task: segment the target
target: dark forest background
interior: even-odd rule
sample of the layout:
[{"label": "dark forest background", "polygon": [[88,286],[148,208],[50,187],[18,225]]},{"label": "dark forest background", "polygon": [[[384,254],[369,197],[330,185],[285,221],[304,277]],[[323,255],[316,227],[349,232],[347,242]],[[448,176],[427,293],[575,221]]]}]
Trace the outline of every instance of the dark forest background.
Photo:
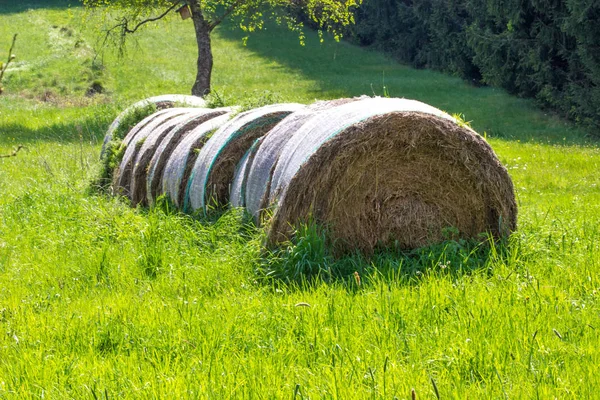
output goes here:
[{"label": "dark forest background", "polygon": [[553,110],[564,117],[596,129],[600,128],[600,1],[594,0],[409,0],[366,0],[356,14],[356,24],[348,29],[347,38],[362,45],[377,47],[403,62],[419,68],[433,68],[457,75],[477,85],[487,85],[504,88],[510,93],[522,97],[535,98],[542,107]]}]

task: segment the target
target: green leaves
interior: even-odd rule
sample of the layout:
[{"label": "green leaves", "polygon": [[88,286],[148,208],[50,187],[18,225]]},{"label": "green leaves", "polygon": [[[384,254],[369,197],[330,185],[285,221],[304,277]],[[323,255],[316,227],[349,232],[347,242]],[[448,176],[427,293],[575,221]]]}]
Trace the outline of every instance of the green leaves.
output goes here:
[{"label": "green leaves", "polygon": [[551,108],[563,116],[593,127],[591,134],[597,134],[600,123],[600,54],[598,47],[600,32],[597,21],[600,14],[600,3],[587,0],[574,0],[562,1],[538,0],[531,2],[492,0],[483,1],[463,0],[452,2],[441,0],[404,1],[400,0],[369,0],[357,13],[357,23],[351,34],[361,45],[374,45],[388,50],[397,58],[418,67],[425,67],[444,70],[476,84],[481,83],[502,88],[517,96],[534,98],[545,108]]},{"label": "green leaves", "polygon": [[[320,32],[330,32],[338,42],[343,37],[343,28],[354,23],[354,10],[361,4],[362,0],[298,0],[208,0],[204,1],[190,0],[189,5],[196,5],[209,25],[214,27],[226,20],[233,21],[242,31],[250,33],[264,29],[266,20],[272,20],[299,34],[300,44],[304,43],[303,24],[302,20],[306,14],[311,22],[317,26]],[[169,0],[82,0],[85,7],[92,9],[101,9],[107,19],[107,27],[125,19],[132,25],[181,2]]]}]

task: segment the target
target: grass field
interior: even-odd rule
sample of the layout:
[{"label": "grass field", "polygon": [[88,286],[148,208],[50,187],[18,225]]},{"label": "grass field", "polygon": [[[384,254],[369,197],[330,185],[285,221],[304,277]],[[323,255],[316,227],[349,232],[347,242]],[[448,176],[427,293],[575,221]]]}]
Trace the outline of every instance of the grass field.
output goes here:
[{"label": "grass field", "polygon": [[[600,150],[597,142],[587,139],[585,131],[536,109],[529,101],[513,98],[494,88],[474,88],[453,77],[399,65],[377,53],[333,41],[320,45],[316,36],[308,33],[306,47],[300,47],[294,35],[274,27],[253,36],[243,47],[240,34],[225,27],[215,32],[214,88],[232,105],[269,91],[286,101],[302,102],[363,94],[382,94],[384,85],[391,95],[421,100],[452,113],[461,113],[487,138],[514,180],[519,207],[519,228],[506,248],[475,248],[456,241],[406,254],[379,254],[369,261],[357,256],[331,262],[316,241],[302,242],[279,255],[265,256],[261,249],[261,234],[232,211],[216,221],[199,221],[166,209],[132,209],[120,200],[90,193],[87,187],[99,168],[98,156],[105,129],[120,110],[134,101],[154,94],[188,93],[194,76],[195,52],[192,25],[174,18],[142,32],[124,60],[109,52],[97,57],[96,19],[84,21],[82,11],[65,1],[0,2],[0,55],[9,47],[12,34],[19,33],[16,64],[9,70],[0,102],[0,155],[10,153],[19,143],[27,147],[15,157],[0,159],[0,398],[314,398],[409,398],[413,387],[418,399],[480,398],[596,398],[600,389],[600,275]],[[263,278],[263,266],[332,268],[340,274],[357,271],[362,278],[360,286],[352,277],[290,285]],[[101,95],[85,96],[94,81],[107,89]]]}]

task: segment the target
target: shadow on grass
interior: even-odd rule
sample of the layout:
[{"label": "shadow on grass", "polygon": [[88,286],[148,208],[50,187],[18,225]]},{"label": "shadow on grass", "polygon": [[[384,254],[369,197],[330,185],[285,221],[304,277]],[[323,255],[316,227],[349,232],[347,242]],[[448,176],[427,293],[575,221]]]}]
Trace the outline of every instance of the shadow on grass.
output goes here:
[{"label": "shadow on grass", "polygon": [[476,240],[450,240],[409,251],[398,249],[379,249],[369,256],[358,252],[339,256],[335,256],[324,229],[314,224],[303,225],[297,230],[293,240],[281,244],[277,247],[268,249],[264,247],[266,237],[264,228],[256,228],[251,217],[244,209],[214,209],[205,214],[201,212],[190,214],[183,213],[164,195],[159,197],[153,207],[138,207],[138,211],[149,218],[158,215],[162,218],[175,218],[183,220],[197,233],[202,232],[203,239],[196,244],[209,252],[223,251],[223,243],[235,242],[248,249],[253,254],[256,280],[266,287],[294,291],[310,290],[323,284],[339,287],[352,293],[371,288],[379,283],[406,285],[418,285],[425,279],[433,277],[448,277],[453,280],[472,275],[493,275],[497,265],[517,265],[516,261],[524,256],[517,237],[498,242],[489,236]]},{"label": "shadow on grass", "polygon": [[0,2],[0,14],[12,14],[24,12],[33,9],[65,9],[71,7],[76,7],[81,6],[80,2],[73,0],[4,0]]},{"label": "shadow on grass", "polygon": [[212,210],[207,213],[184,214],[170,202],[167,196],[161,196],[154,207],[139,207],[140,212],[145,215],[159,214],[187,220],[190,225],[210,234],[210,239],[202,242],[202,247],[209,251],[220,251],[223,242],[236,241],[242,245],[256,250],[255,278],[265,287],[295,291],[310,290],[322,284],[340,287],[352,293],[372,287],[382,281],[388,284],[419,285],[422,280],[431,277],[445,276],[454,279],[475,274],[492,276],[497,265],[504,264],[516,265],[516,261],[524,255],[517,237],[501,241],[495,240],[490,236],[482,236],[480,240],[449,240],[413,250],[389,249],[379,249],[369,256],[358,252],[335,256],[324,229],[313,223],[300,226],[292,240],[268,249],[263,245],[266,241],[265,229],[256,227],[250,214],[242,208]]},{"label": "shadow on grass", "polygon": [[81,109],[81,116],[71,119],[63,116],[63,122],[52,117],[52,122],[42,120],[40,126],[34,127],[18,122],[0,123],[0,146],[7,147],[22,145],[26,146],[45,142],[50,143],[52,142],[65,144],[82,142],[95,145],[101,143],[108,127],[112,120],[113,115],[108,113],[104,114],[100,114],[89,110]]},{"label": "shadow on grass", "polygon": [[109,123],[101,121],[89,120],[71,122],[69,123],[61,123],[44,126],[34,129],[17,123],[7,124],[0,127],[0,146],[10,147],[10,146],[39,144],[43,142],[53,142],[66,144],[80,142],[90,143],[94,145],[101,143]]},{"label": "shadow on grass", "polygon": [[[245,45],[245,49],[260,56],[278,62],[267,67],[273,70],[297,71],[307,78],[317,82],[317,87],[309,93],[317,98],[351,97],[367,94],[383,95],[383,81],[382,71],[389,71],[407,69],[407,67],[390,63],[387,65],[381,64],[382,58],[365,57],[359,61],[355,58],[358,52],[369,53],[343,42],[337,43],[331,39],[319,44],[314,31],[307,31],[307,42],[306,46],[301,46],[297,35],[269,22],[265,31],[259,31],[252,34]],[[224,39],[241,45],[246,34],[236,27],[227,24],[218,30],[218,36]]]},{"label": "shadow on grass", "polygon": [[[418,70],[398,63],[380,53],[344,42],[337,43],[329,37],[321,45],[315,32],[306,31],[306,46],[300,46],[297,35],[273,24],[267,24],[267,30],[251,34],[245,48],[261,57],[276,61],[267,68],[293,70],[315,83],[316,88],[310,94],[317,98],[348,97],[362,95],[383,95],[387,91],[391,97],[403,97],[422,101],[450,113],[464,113],[466,121],[471,121],[475,130],[490,137],[503,140],[565,145],[597,145],[597,140],[585,136],[591,133],[567,121],[538,108],[532,100],[513,97],[498,88],[472,86],[461,79],[430,70]],[[219,37],[241,45],[245,33],[228,24],[217,31]]]},{"label": "shadow on grass", "polygon": [[280,248],[266,251],[262,258],[257,272],[265,284],[278,288],[283,287],[293,290],[304,290],[323,283],[339,285],[352,292],[368,287],[372,282],[382,281],[410,285],[415,285],[428,276],[448,276],[453,279],[476,273],[493,274],[494,267],[500,260],[507,261],[516,257],[518,246],[508,240],[498,241],[489,236],[480,240],[449,240],[429,246],[408,251],[397,249],[377,249],[371,256],[357,253],[339,257],[332,255],[324,231],[313,225],[300,227],[292,241],[282,244]]}]

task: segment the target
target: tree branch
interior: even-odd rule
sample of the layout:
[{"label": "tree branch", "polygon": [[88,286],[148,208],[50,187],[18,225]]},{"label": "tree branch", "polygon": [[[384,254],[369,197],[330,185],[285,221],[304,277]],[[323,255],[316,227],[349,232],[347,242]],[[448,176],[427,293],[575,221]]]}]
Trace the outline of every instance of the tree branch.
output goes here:
[{"label": "tree branch", "polygon": [[23,145],[19,145],[12,153],[4,155],[0,155],[0,159],[3,158],[8,158],[17,156],[17,155],[21,149],[25,148],[24,147]]},{"label": "tree branch", "polygon": [[228,16],[241,4],[246,0],[236,0],[230,6],[221,16],[217,17],[214,21],[209,24],[209,30],[211,31],[217,26]]},{"label": "tree branch", "polygon": [[149,18],[141,21],[132,29],[131,30],[128,26],[128,21],[124,18],[125,24],[123,27],[123,31],[126,33],[130,33],[130,34],[134,33],[142,26],[150,22],[154,22],[159,20],[163,18],[170,12],[177,7],[180,3],[179,1],[176,2],[174,2],[172,6],[168,8],[165,12],[160,15],[156,17]]},{"label": "tree branch", "polygon": [[[10,64],[15,58],[13,52],[17,38],[18,34],[14,34],[11,46],[8,53],[8,58],[6,64],[1,68],[0,69],[0,84],[1,84],[4,75]],[[0,85],[0,90],[0,94],[2,94],[3,90],[2,86]]]},{"label": "tree branch", "polygon": [[145,19],[139,22],[132,28],[129,27],[129,21],[126,17],[122,18],[121,22],[106,31],[106,35],[103,42],[105,46],[108,40],[111,35],[116,30],[120,31],[119,38],[121,43],[119,47],[122,48],[127,34],[133,34],[140,28],[144,25],[148,23],[157,21],[162,19],[167,16],[169,12],[173,10],[181,4],[181,0],[176,0],[168,9],[158,16]]}]

